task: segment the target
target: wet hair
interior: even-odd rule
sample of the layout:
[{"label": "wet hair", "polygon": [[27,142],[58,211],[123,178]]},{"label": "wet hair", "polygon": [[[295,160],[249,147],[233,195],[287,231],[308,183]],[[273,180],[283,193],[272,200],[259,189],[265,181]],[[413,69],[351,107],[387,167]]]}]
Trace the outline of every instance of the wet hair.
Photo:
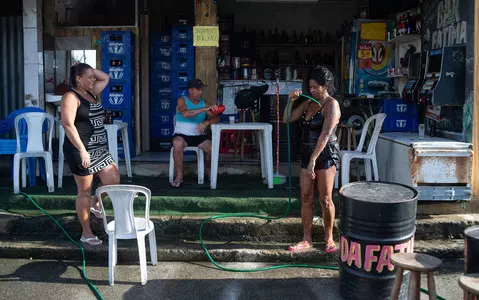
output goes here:
[{"label": "wet hair", "polygon": [[74,88],[78,87],[77,86],[76,79],[77,76],[80,76],[84,74],[88,69],[92,69],[93,68],[89,65],[84,63],[79,63],[70,67],[70,85]]},{"label": "wet hair", "polygon": [[325,67],[318,65],[318,66],[311,70],[308,79],[310,80],[314,80],[319,84],[317,85],[323,86],[327,88],[329,94],[334,94],[334,93],[336,89],[334,83],[335,81],[334,76],[330,70]]}]

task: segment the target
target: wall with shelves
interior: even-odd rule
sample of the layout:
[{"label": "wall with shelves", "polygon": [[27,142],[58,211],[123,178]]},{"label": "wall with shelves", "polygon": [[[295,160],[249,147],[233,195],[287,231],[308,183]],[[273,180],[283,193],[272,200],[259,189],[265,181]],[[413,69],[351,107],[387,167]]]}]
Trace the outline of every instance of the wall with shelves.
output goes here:
[{"label": "wall with shelves", "polygon": [[321,3],[301,3],[297,4],[287,3],[237,3],[236,0],[222,0],[217,2],[219,15],[228,14],[235,14],[235,28],[237,32],[245,26],[249,29],[255,29],[274,30],[277,26],[280,31],[286,29],[289,35],[294,27],[299,34],[302,30],[305,34],[308,28],[320,29],[326,33],[334,34],[341,28],[341,24],[346,20],[351,20],[358,10],[360,6],[368,3],[368,1],[329,1]]}]

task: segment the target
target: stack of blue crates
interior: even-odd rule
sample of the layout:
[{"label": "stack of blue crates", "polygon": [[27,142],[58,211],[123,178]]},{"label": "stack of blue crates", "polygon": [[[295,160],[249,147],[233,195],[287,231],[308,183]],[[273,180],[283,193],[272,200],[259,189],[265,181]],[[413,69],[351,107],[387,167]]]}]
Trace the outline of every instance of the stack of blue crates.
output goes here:
[{"label": "stack of blue crates", "polygon": [[171,34],[155,33],[151,35],[150,64],[150,95],[151,103],[150,108],[151,127],[150,125],[151,141],[151,149],[154,151],[169,151],[171,147],[171,138],[174,132],[174,116],[176,112],[176,108],[177,98],[187,94],[187,84],[190,79],[194,78],[194,72],[195,68],[194,61],[193,31],[191,26],[173,27]]},{"label": "stack of blue crates", "polygon": [[181,96],[187,95],[187,89],[188,81],[194,78],[195,64],[194,60],[195,52],[193,45],[193,28],[190,26],[178,26],[172,28],[172,46],[173,50],[172,61],[172,78],[173,98],[176,99]]},{"label": "stack of blue crates", "polygon": [[385,99],[380,101],[380,106],[382,107],[382,111],[387,115],[383,125],[383,132],[410,132],[417,131],[418,127],[418,117],[417,108],[416,104],[405,101],[401,99]]},{"label": "stack of blue crates", "polygon": [[169,150],[171,146],[171,137],[174,131],[173,120],[174,114],[176,110],[176,102],[173,98],[172,83],[172,50],[171,35],[163,33],[152,33],[150,43],[150,125],[151,147],[153,151],[164,150]]},{"label": "stack of blue crates", "polygon": [[[105,110],[111,110],[113,114],[113,122],[122,121],[128,123],[128,130],[130,149],[130,156],[134,157],[136,152],[135,143],[135,82],[135,69],[134,34],[130,31],[103,31],[101,37],[101,69],[111,77],[109,83],[102,93],[102,104]],[[118,142],[118,153],[120,158],[124,158],[123,142]],[[121,132],[117,133],[121,138]]]}]

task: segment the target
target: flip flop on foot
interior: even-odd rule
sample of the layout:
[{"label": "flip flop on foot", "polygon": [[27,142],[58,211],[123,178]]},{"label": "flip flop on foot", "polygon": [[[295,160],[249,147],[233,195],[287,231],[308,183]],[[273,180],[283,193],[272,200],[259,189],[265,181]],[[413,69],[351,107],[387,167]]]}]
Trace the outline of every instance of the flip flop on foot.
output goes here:
[{"label": "flip flop on foot", "polygon": [[327,243],[326,246],[325,251],[328,253],[333,253],[337,251],[337,248],[335,243],[333,242],[329,242],[331,243]]},{"label": "flip flop on foot", "polygon": [[102,240],[100,239],[96,236],[90,238],[86,238],[82,236],[80,240],[82,242],[93,246],[100,245],[102,244]]},{"label": "flip flop on foot", "polygon": [[93,206],[90,207],[90,212],[94,214],[96,218],[102,219],[103,217],[103,212],[100,208],[100,210],[97,209]]},{"label": "flip flop on foot", "polygon": [[306,241],[302,241],[294,245],[289,247],[288,250],[291,252],[300,252],[309,249],[313,248],[313,245],[310,243]]},{"label": "flip flop on foot", "polygon": [[182,187],[181,186],[181,185],[183,181],[181,180],[175,180],[171,182],[170,183],[171,187],[176,188]]}]

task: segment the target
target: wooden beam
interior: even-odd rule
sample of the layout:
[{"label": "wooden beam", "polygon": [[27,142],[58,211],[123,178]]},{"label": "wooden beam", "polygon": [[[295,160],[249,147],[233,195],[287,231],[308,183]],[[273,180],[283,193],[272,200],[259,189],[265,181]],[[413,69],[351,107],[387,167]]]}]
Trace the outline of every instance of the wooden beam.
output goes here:
[{"label": "wooden beam", "polygon": [[139,23],[141,52],[140,55],[141,63],[140,67],[141,73],[141,84],[140,82],[141,90],[140,102],[141,116],[141,122],[137,123],[141,129],[141,138],[142,142],[141,151],[149,151],[150,149],[150,92],[149,83],[150,79],[149,74],[149,61],[150,63],[149,54],[149,19],[147,14],[141,14],[139,18]]},{"label": "wooden beam", "polygon": [[474,90],[473,113],[473,147],[474,151],[473,160],[473,179],[472,183],[473,199],[477,199],[474,201],[479,201],[479,22],[477,18],[479,15],[479,0],[475,0],[475,6],[474,15],[476,16],[474,24]]},{"label": "wooden beam", "polygon": [[[217,96],[217,83],[216,52],[216,47],[195,47],[195,77],[201,79],[205,85],[203,96],[207,104],[216,104]],[[196,24],[205,26],[210,25],[217,25],[216,21],[217,17],[217,4],[210,0],[198,0],[196,3],[196,17],[195,15]]]}]

